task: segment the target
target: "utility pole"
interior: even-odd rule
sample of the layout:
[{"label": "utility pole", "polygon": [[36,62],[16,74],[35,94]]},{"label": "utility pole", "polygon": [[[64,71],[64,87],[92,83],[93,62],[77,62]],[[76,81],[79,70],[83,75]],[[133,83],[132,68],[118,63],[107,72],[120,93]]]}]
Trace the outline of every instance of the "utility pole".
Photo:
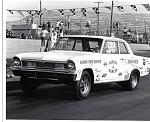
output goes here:
[{"label": "utility pole", "polygon": [[145,36],[146,44],[148,41],[147,34],[146,23],[144,19],[145,27]]},{"label": "utility pole", "polygon": [[21,32],[22,34],[21,29],[21,25],[22,27],[21,22],[21,14],[20,17],[20,35],[19,35],[21,39]]},{"label": "utility pole", "polygon": [[68,31],[70,35],[70,15],[68,15]]},{"label": "utility pole", "polygon": [[104,2],[94,2],[98,4],[98,8],[97,17],[97,31],[96,35],[99,36],[99,13],[100,15],[99,8],[99,4]]},{"label": "utility pole", "polygon": [[80,34],[82,34],[81,27],[81,18],[80,21]]},{"label": "utility pole", "polygon": [[41,0],[40,1],[40,26],[42,26],[41,19],[42,21],[42,5]]},{"label": "utility pole", "polygon": [[145,34],[146,32],[146,22],[144,20],[145,26]]},{"label": "utility pole", "polygon": [[68,31],[70,34],[71,30],[71,21],[70,16],[73,16],[75,14],[70,15],[72,14],[70,14],[66,15],[66,16],[68,20],[67,25]]},{"label": "utility pole", "polygon": [[110,36],[111,38],[112,30],[112,23],[113,19],[112,21],[113,17],[113,11],[114,1],[112,1],[111,11],[111,15],[110,26]]}]

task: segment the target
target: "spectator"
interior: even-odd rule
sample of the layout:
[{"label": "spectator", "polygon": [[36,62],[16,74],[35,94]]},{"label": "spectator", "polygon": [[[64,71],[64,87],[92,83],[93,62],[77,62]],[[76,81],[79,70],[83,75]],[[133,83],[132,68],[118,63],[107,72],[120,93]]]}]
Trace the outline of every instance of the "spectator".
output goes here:
[{"label": "spectator", "polygon": [[57,28],[59,28],[60,23],[61,22],[57,20],[56,25]]},{"label": "spectator", "polygon": [[63,36],[63,32],[64,24],[65,23],[61,22],[59,28],[60,28],[59,31],[59,36],[62,37]]},{"label": "spectator", "polygon": [[51,25],[49,26],[48,27],[47,42],[46,45],[44,52],[46,52],[50,50],[51,48],[52,40],[52,36],[53,30],[54,30],[52,26]]},{"label": "spectator", "polygon": [[47,31],[50,32],[51,24],[50,22],[47,22]]},{"label": "spectator", "polygon": [[57,36],[58,33],[54,30],[52,31],[51,44],[51,49],[57,41],[58,34]]},{"label": "spectator", "polygon": [[43,22],[42,28],[41,37],[41,46],[45,46],[45,42],[47,31],[46,30],[46,26]]},{"label": "spectator", "polygon": [[64,36],[63,35],[63,29],[60,29],[60,37]]},{"label": "spectator", "polygon": [[125,27],[124,26],[123,33],[125,35],[126,35],[128,31],[129,30]]}]

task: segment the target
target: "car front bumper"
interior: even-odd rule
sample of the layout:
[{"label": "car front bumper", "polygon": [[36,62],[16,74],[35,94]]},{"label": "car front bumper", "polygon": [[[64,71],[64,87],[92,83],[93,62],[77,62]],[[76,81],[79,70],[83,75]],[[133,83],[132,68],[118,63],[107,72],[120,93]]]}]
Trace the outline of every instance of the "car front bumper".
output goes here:
[{"label": "car front bumper", "polygon": [[16,76],[20,76],[25,77],[36,79],[42,79],[42,82],[47,81],[51,82],[55,84],[68,84],[72,83],[70,84],[74,83],[75,80],[76,82],[76,76],[77,76],[73,71],[65,70],[58,71],[58,69],[56,72],[56,70],[38,69],[32,69],[28,70],[30,69],[13,68],[12,70],[14,75]]}]

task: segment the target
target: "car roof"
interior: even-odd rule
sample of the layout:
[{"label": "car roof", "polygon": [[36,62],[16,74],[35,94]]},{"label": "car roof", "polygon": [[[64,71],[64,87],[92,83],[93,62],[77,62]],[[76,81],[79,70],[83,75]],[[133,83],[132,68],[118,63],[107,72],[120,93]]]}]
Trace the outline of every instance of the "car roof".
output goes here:
[{"label": "car roof", "polygon": [[82,38],[96,38],[106,40],[119,41],[125,41],[122,39],[117,38],[113,37],[101,36],[96,36],[82,35],[66,35],[62,37],[72,37],[79,38],[77,37]]}]

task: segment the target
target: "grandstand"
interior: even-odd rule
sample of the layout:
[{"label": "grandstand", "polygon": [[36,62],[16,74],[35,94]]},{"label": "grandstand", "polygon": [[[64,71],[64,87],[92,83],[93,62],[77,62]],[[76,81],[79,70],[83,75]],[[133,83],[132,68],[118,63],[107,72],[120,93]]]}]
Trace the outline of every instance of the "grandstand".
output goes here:
[{"label": "grandstand", "polygon": [[[65,11],[64,15],[63,15],[57,10],[49,10],[43,9],[42,22],[46,23],[49,21],[54,27],[57,21],[57,20],[62,21],[65,23],[68,23],[69,21],[70,27],[69,29],[73,31],[74,32],[80,32],[80,34],[87,34],[92,33],[90,34],[94,35],[96,34],[97,24],[97,16],[94,11],[90,8],[87,8],[86,15],[84,17],[80,9],[78,9],[75,11],[75,15],[71,15],[73,14],[68,10]],[[150,33],[150,13],[140,13],[136,12],[134,13],[114,13],[113,16],[113,22],[117,22],[118,24],[118,29],[116,30],[114,27],[113,31],[115,34],[118,30],[118,34],[121,38],[123,34],[123,28],[126,27],[131,30],[132,33]],[[110,25],[110,13],[108,12],[104,12],[104,10],[102,11],[100,11],[99,28],[100,35],[106,35],[109,33]],[[7,26],[5,27],[9,27],[10,30],[12,25],[26,24],[27,19],[31,20],[32,18],[32,16],[28,16],[18,21],[11,21],[7,22]],[[35,24],[39,25],[39,17],[40,16],[36,15],[33,18]],[[90,28],[88,28],[87,29],[86,24],[89,19],[90,21]],[[68,29],[66,25],[65,29]]]}]

